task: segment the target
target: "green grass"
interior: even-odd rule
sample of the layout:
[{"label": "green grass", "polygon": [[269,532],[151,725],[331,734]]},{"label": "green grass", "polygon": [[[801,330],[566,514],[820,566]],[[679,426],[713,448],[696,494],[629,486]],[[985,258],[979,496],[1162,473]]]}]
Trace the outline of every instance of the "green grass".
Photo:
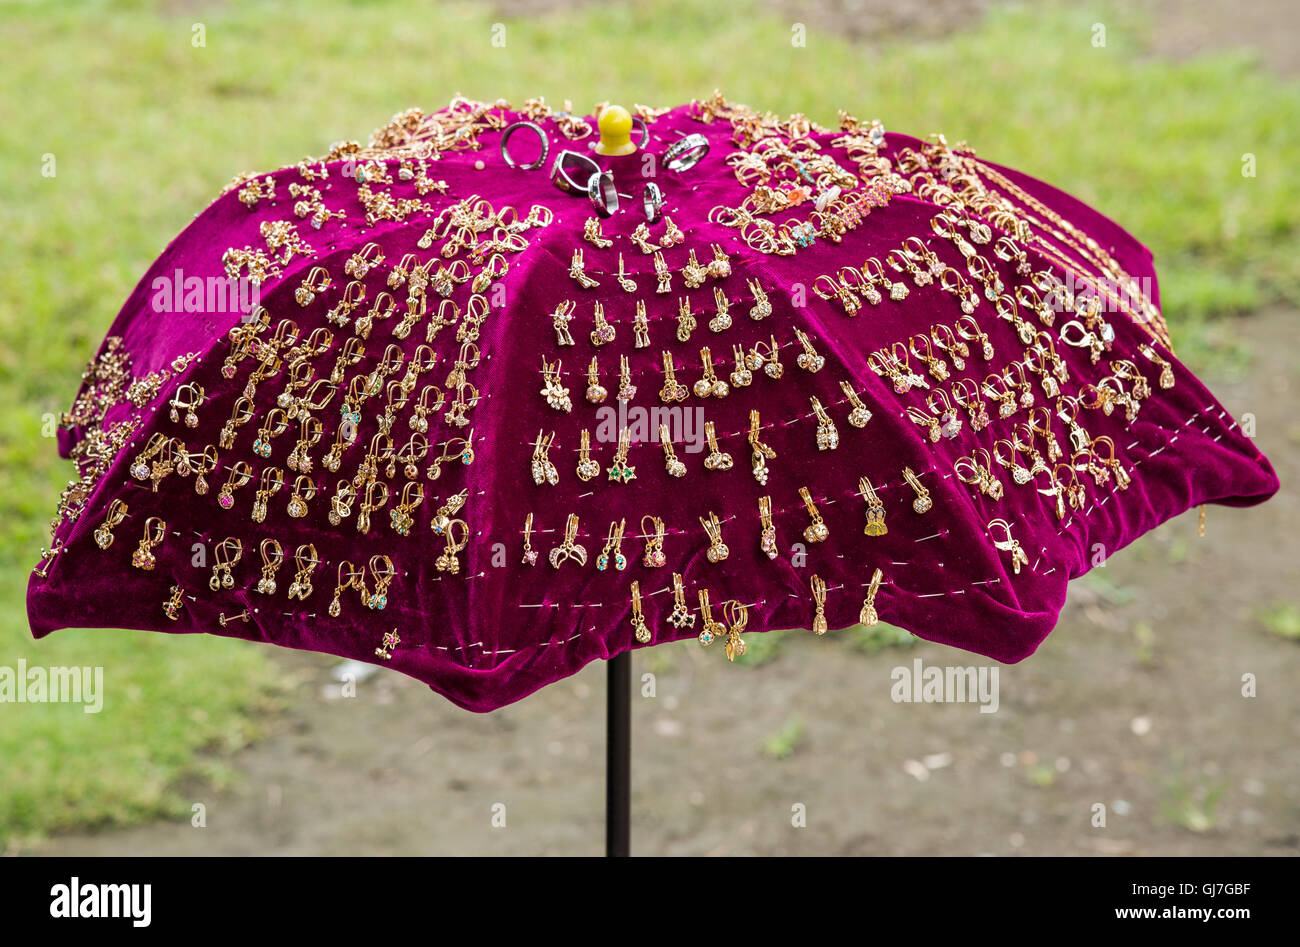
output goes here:
[{"label": "green grass", "polygon": [[[1300,264],[1291,250],[1300,216],[1300,179],[1294,173],[1300,88],[1265,75],[1246,57],[1224,54],[1170,65],[1144,56],[1141,21],[1117,8],[998,13],[957,37],[913,46],[896,38],[869,52],[820,33],[793,49],[789,23],[747,4],[670,2],[600,5],[508,21],[505,48],[490,44],[493,15],[480,5],[383,2],[288,4],[236,0],[227,2],[5,4],[0,9],[7,97],[0,129],[0,399],[0,551],[0,662],[100,664],[116,696],[97,718],[67,709],[5,708],[1,730],[0,837],[175,811],[167,788],[193,770],[198,747],[239,744],[272,678],[262,649],[215,639],[178,640],[128,632],[61,633],[35,645],[24,623],[21,594],[67,469],[41,431],[44,416],[66,409],[83,365],[136,280],[171,238],[237,172],[281,166],[345,138],[361,139],[395,112],[413,105],[437,109],[456,92],[479,98],[571,100],[585,112],[599,99],[666,106],[723,89],[732,99],[833,124],[838,107],[921,136],[936,130],[973,143],[980,154],[1050,180],[1122,222],[1156,252],[1165,309],[1181,351],[1197,368],[1216,360],[1240,365],[1241,354],[1216,317],[1300,297]],[[1092,48],[1090,26],[1107,23],[1109,46]],[[1242,178],[1241,159],[1254,153],[1259,176]],[[194,23],[205,25],[206,48],[190,45]],[[56,158],[56,177],[40,174],[47,153]]]}]

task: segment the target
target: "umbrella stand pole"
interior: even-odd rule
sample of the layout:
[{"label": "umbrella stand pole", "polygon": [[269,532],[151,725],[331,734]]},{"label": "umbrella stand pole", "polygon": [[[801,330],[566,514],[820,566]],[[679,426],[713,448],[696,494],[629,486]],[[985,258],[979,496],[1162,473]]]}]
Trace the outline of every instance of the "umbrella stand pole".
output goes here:
[{"label": "umbrella stand pole", "polygon": [[631,653],[626,651],[607,661],[606,831],[606,857],[629,857],[630,830],[631,702]]}]

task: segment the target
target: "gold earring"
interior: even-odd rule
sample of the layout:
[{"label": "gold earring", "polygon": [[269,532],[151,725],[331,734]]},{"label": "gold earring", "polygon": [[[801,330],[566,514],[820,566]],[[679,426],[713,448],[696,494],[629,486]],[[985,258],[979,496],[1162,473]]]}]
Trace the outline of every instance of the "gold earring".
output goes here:
[{"label": "gold earring", "polygon": [[837,449],[839,445],[838,431],[832,419],[815,395],[810,400],[817,422],[817,427],[815,438],[818,450],[824,451]]},{"label": "gold earring", "polygon": [[684,242],[685,236],[682,232],[669,217],[664,217],[666,231],[664,235],[659,241],[660,246],[667,247],[671,245],[679,245]]},{"label": "gold earring", "polygon": [[261,594],[274,595],[277,588],[275,577],[278,570],[283,562],[284,554],[280,543],[271,537],[262,541],[260,545],[260,553],[263,560],[262,574],[256,586],[256,591]]},{"label": "gold earring", "polygon": [[651,233],[648,225],[644,220],[634,229],[629,238],[634,245],[644,254],[649,255],[656,252],[655,247],[652,241]]},{"label": "gold earring", "polygon": [[1148,359],[1160,367],[1159,384],[1162,389],[1169,389],[1175,387],[1175,379],[1172,364],[1157,353],[1152,346],[1144,343],[1139,345],[1139,351]]},{"label": "gold earring", "polygon": [[599,475],[601,469],[599,464],[590,457],[590,432],[585,428],[581,431],[580,438],[579,458],[576,470],[578,476],[582,481],[587,482]]},{"label": "gold earring", "polygon": [[466,488],[449,497],[435,512],[431,522],[431,529],[437,535],[445,535],[447,531],[455,520],[451,519],[466,505],[470,491]]},{"label": "gold earring", "polygon": [[632,382],[629,362],[627,356],[620,356],[620,380],[617,395],[618,400],[626,404],[634,398],[637,388]]},{"label": "gold earring", "polygon": [[363,604],[367,608],[373,610],[382,610],[386,608],[387,602],[387,591],[396,575],[396,570],[391,558],[386,555],[376,555],[371,557],[369,564],[370,571],[375,580],[375,592],[370,592],[362,581],[360,588]]},{"label": "gold earring", "polygon": [[714,422],[708,421],[705,425],[706,440],[710,451],[704,461],[705,468],[709,470],[728,470],[732,468],[734,462],[731,454],[720,450],[717,442]]},{"label": "gold earring", "polygon": [[695,249],[693,247],[689,252],[688,262],[681,269],[685,285],[689,288],[697,288],[702,286],[708,275],[708,269],[698,262]]},{"label": "gold earring", "polygon": [[599,286],[599,282],[586,274],[582,248],[576,248],[573,252],[569,274],[578,284],[582,289],[590,289]]},{"label": "gold earring", "polygon": [[758,280],[750,278],[747,282],[754,299],[754,304],[749,311],[750,318],[756,321],[760,321],[770,315],[773,310],[769,299]]},{"label": "gold earring", "polygon": [[612,463],[607,469],[608,480],[624,484],[636,479],[634,466],[628,465],[627,461],[630,444],[630,430],[623,427],[620,431],[617,447]]},{"label": "gold earring", "polygon": [[659,435],[665,457],[666,470],[669,475],[676,478],[684,477],[687,472],[686,465],[677,458],[669,433],[667,425],[661,424],[659,428]]},{"label": "gold earring", "polygon": [[704,398],[710,397],[725,398],[729,392],[728,384],[717,377],[714,368],[709,347],[702,347],[700,352],[703,369],[703,376],[694,383],[693,390],[697,397]]},{"label": "gold earring", "polygon": [[531,535],[534,516],[532,512],[529,512],[526,517],[524,526],[523,553],[521,564],[532,566],[536,564],[537,558],[537,554],[531,545]]},{"label": "gold earring", "polygon": [[555,433],[545,437],[540,429],[534,445],[534,450],[531,460],[531,471],[535,484],[539,485],[548,484],[554,486],[558,483],[558,470],[549,458],[549,452]]},{"label": "gold earring", "polygon": [[567,324],[573,320],[576,304],[569,300],[562,300],[551,314],[552,324],[557,336],[557,346],[573,346],[575,342]]},{"label": "gold earring", "polygon": [[600,219],[596,217],[592,217],[587,219],[584,225],[583,237],[588,242],[599,248],[607,248],[613,246],[613,241],[603,236]]},{"label": "gold earring", "polygon": [[[1029,566],[1029,558],[1018,541],[1011,536],[1010,525],[1008,521],[1001,518],[991,520],[987,527],[992,543],[998,550],[1010,552],[1014,574],[1018,575],[1022,566]],[[1002,540],[998,540],[992,535],[995,528],[1001,529],[1006,537]]]},{"label": "gold earring", "polygon": [[815,614],[813,619],[812,628],[813,633],[819,636],[825,635],[828,630],[828,626],[824,611],[825,602],[827,590],[824,581],[818,575],[814,574],[811,579],[811,590],[815,606]]},{"label": "gold earring", "polygon": [[548,559],[553,568],[557,569],[566,561],[572,559],[580,565],[585,565],[587,560],[587,553],[585,547],[576,543],[579,525],[579,517],[575,514],[570,514],[566,522],[564,537],[561,543],[550,551]]},{"label": "gold earring", "polygon": [[756,481],[761,485],[766,485],[770,473],[766,463],[770,459],[774,459],[777,455],[776,451],[759,438],[760,424],[758,410],[750,410],[750,429],[748,435],[748,441],[752,449],[751,462],[752,473]]},{"label": "gold earring", "polygon": [[729,377],[732,386],[737,388],[751,386],[753,379],[753,374],[748,365],[748,360],[743,346],[739,344],[733,344],[733,355],[735,362],[735,368]]},{"label": "gold earring", "polygon": [[[376,480],[367,484],[364,496],[358,510],[356,525],[356,531],[362,535],[370,531],[371,513],[386,506],[389,496],[389,488],[387,482],[380,480]],[[375,492],[377,488],[380,492],[379,497],[376,501]]]},{"label": "gold earring", "polygon": [[769,559],[776,559],[778,552],[774,523],[772,516],[771,496],[764,496],[759,498],[758,502],[761,526],[760,547]]},{"label": "gold earring", "polygon": [[631,621],[636,641],[642,644],[646,644],[650,642],[652,636],[644,618],[638,581],[632,581],[631,586],[631,604],[632,612]]},{"label": "gold earring", "polygon": [[734,661],[736,657],[743,656],[746,652],[746,645],[741,635],[747,624],[747,607],[741,602],[734,600],[730,600],[723,605],[724,617],[727,621],[725,652],[729,661]]},{"label": "gold earring", "polygon": [[917,407],[908,405],[906,409],[908,417],[919,426],[927,429],[929,438],[932,443],[936,443],[942,438],[939,420]]},{"label": "gold earring", "polygon": [[128,506],[122,499],[114,499],[110,505],[102,524],[94,530],[93,537],[100,550],[106,550],[113,544],[114,540],[113,530],[127,517]]},{"label": "gold earring", "polygon": [[542,364],[542,373],[544,384],[541,393],[549,407],[567,414],[571,412],[573,407],[568,388],[563,385],[561,373],[561,361],[557,359],[554,365],[549,364],[543,355]]},{"label": "gold earring", "polygon": [[633,328],[635,340],[634,345],[637,349],[649,347],[651,343],[649,336],[648,317],[644,300],[637,299]]},{"label": "gold earring", "polygon": [[164,612],[167,618],[173,621],[177,621],[184,604],[182,589],[179,585],[172,585],[169,599],[164,602],[163,607]]},{"label": "gold earring", "polygon": [[878,624],[878,615],[874,604],[882,579],[882,572],[878,567],[874,572],[859,617],[860,624],[871,626]]},{"label": "gold earring", "polygon": [[887,527],[885,521],[885,508],[869,479],[865,476],[860,478],[859,483],[861,494],[865,499],[867,507],[867,520],[864,530],[864,534],[871,537],[881,536],[887,534]]},{"label": "gold earring", "polygon": [[707,267],[709,276],[721,280],[731,275],[731,267],[729,257],[719,244],[714,243],[710,245],[714,257]]},{"label": "gold earring", "polygon": [[307,503],[313,498],[316,492],[316,487],[311,477],[305,475],[301,475],[296,478],[293,489],[293,493],[288,503],[287,512],[290,517],[299,518],[306,517],[308,510]]},{"label": "gold earring", "polygon": [[[666,566],[666,556],[664,552],[665,524],[661,518],[651,515],[646,515],[641,518],[641,526],[646,543],[646,547],[643,557],[643,565],[650,568],[656,568]],[[646,519],[650,519],[650,530],[646,526]]]},{"label": "gold earring", "polygon": [[619,255],[618,272],[616,278],[621,288],[628,293],[634,293],[638,290],[636,283],[626,275],[623,256],[621,252]]},{"label": "gold earring", "polygon": [[796,364],[802,369],[810,373],[815,373],[821,370],[825,364],[825,358],[816,351],[809,336],[796,326],[795,330],[796,336],[803,349],[796,359]]},{"label": "gold earring", "polygon": [[685,595],[682,577],[679,573],[673,573],[673,584],[674,606],[667,620],[669,624],[678,629],[693,627],[695,623],[696,617],[694,613],[690,611],[685,602]]},{"label": "gold earring", "polygon": [[697,325],[697,321],[690,308],[689,297],[680,297],[678,309],[678,326],[676,332],[676,337],[679,342],[687,342]]},{"label": "gold earring", "polygon": [[621,549],[625,526],[625,518],[615,522],[611,522],[605,544],[596,561],[596,567],[598,571],[605,571],[611,563],[617,571],[623,571],[627,565],[627,561]]},{"label": "gold earring", "polygon": [[[413,513],[422,503],[424,499],[424,489],[422,484],[418,482],[409,482],[403,487],[400,503],[390,510],[390,524],[395,532],[402,536],[409,536],[414,523]],[[413,487],[415,492],[414,498],[410,497]]]},{"label": "gold earring", "polygon": [[716,313],[709,323],[709,329],[715,333],[723,331],[732,325],[732,318],[729,312],[730,301],[720,287],[714,287],[714,293]]},{"label": "gold earring", "polygon": [[851,406],[851,410],[848,417],[849,424],[857,428],[863,428],[872,419],[872,413],[866,406],[848,381],[841,381],[840,385]]},{"label": "gold earring", "polygon": [[[338,565],[338,579],[335,592],[327,611],[330,616],[338,618],[341,613],[341,595],[344,590],[357,586],[357,577],[362,574],[357,571],[351,562],[345,560]],[[344,578],[345,570],[347,574],[347,579]]]},{"label": "gold earring", "polygon": [[375,655],[383,660],[391,660],[393,650],[402,640],[398,634],[396,629],[383,633],[381,646],[375,649]]},{"label": "gold earring", "polygon": [[243,461],[238,461],[231,468],[230,476],[219,492],[218,499],[218,505],[223,509],[231,509],[234,504],[234,491],[244,486],[252,480],[252,470],[249,464]]},{"label": "gold earring", "polygon": [[232,569],[242,558],[242,541],[234,537],[228,537],[215,547],[213,555],[216,561],[213,567],[213,574],[209,581],[209,587],[214,591],[218,591],[223,588],[231,588],[234,584]]},{"label": "gold earring", "polygon": [[724,561],[729,555],[729,549],[722,541],[722,525],[714,513],[710,511],[708,521],[700,516],[700,521],[705,531],[710,544],[706,554],[707,559],[714,564]]},{"label": "gold earring", "polygon": [[258,523],[264,522],[268,511],[269,501],[284,485],[284,471],[276,466],[263,469],[251,512],[252,521]]},{"label": "gold earring", "polygon": [[137,548],[132,555],[132,565],[145,571],[150,571],[154,569],[156,560],[152,552],[153,548],[164,541],[166,529],[166,522],[160,518],[155,516],[147,518],[144,528],[144,533]]},{"label": "gold earring", "polygon": [[598,347],[615,340],[616,336],[616,328],[606,320],[603,304],[597,301],[594,306],[594,320],[595,326],[590,335],[592,345]]},{"label": "gold earring", "polygon": [[288,598],[304,601],[311,595],[314,589],[311,579],[313,573],[320,561],[314,544],[303,544],[298,547],[294,555],[297,572],[287,592]]},{"label": "gold earring", "polygon": [[653,256],[653,261],[657,283],[656,294],[666,294],[671,293],[671,271],[666,262],[661,251],[655,250]]},{"label": "gold earring", "polygon": [[708,590],[702,587],[698,593],[700,605],[700,616],[702,620],[702,628],[697,638],[702,646],[709,646],[718,635],[726,633],[726,626],[714,619],[711,609]]},{"label": "gold earring", "polygon": [[916,496],[912,504],[914,511],[922,515],[932,507],[932,502],[929,492],[921,483],[918,476],[909,468],[904,468],[902,475],[915,492]]},{"label": "gold earring", "polygon": [[800,487],[798,492],[811,518],[811,523],[803,532],[805,539],[813,543],[825,541],[829,535],[829,530],[811,496],[807,487]]},{"label": "gold earring", "polygon": [[676,380],[674,362],[672,354],[666,350],[662,353],[664,369],[665,381],[659,393],[661,400],[666,404],[685,401],[688,396],[688,389]]}]

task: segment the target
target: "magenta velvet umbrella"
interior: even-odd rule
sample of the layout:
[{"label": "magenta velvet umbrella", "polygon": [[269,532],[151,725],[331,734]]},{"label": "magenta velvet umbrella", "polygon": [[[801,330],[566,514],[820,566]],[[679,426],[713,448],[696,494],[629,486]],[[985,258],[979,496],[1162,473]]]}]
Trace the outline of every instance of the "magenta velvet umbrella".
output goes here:
[{"label": "magenta velvet umbrella", "polygon": [[[459,99],[437,113],[403,112],[369,139],[275,171],[240,177],[165,250],[124,304],[66,417],[59,448],[77,464],[27,596],[33,634],[84,625],[220,634],[385,663],[476,712],[501,707],[602,657],[687,637],[734,659],[749,634],[790,627],[822,633],[881,618],[922,636],[1012,663],[1029,655],[1054,626],[1070,580],[1166,519],[1199,504],[1253,505],[1277,491],[1275,472],[1222,406],[1172,354],[1149,251],[1112,221],[1056,189],[936,137],[921,141],[842,114],[839,129],[765,115],[716,97],[666,111],[637,108],[627,155],[594,150],[596,118]],[[624,112],[602,112],[605,151],[623,151]]]}]

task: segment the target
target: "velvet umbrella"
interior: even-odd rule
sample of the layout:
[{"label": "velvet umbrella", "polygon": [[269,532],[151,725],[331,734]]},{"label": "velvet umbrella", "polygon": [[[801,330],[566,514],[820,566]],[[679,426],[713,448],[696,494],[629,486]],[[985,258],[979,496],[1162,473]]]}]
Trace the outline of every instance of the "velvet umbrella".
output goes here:
[{"label": "velvet umbrella", "polygon": [[823,633],[882,618],[924,637],[1013,663],[1031,654],[1056,623],[1069,581],[1168,518],[1198,504],[1258,504],[1279,488],[1273,469],[1222,406],[1171,351],[1150,252],[1114,222],[1057,189],[935,136],[921,140],[842,113],[836,129],[760,113],[717,96],[667,111],[636,106],[628,145],[626,113],[614,106],[584,118],[532,99],[521,107],[456,99],[441,112],[402,112],[370,138],[271,172],[240,176],[169,245],[125,302],[65,418],[58,447],[77,464],[28,590],[29,623],[38,638],[67,625],[221,634],[383,663],[415,677],[466,709],[490,711],[623,650],[691,637],[734,659],[748,635],[786,627]]}]

